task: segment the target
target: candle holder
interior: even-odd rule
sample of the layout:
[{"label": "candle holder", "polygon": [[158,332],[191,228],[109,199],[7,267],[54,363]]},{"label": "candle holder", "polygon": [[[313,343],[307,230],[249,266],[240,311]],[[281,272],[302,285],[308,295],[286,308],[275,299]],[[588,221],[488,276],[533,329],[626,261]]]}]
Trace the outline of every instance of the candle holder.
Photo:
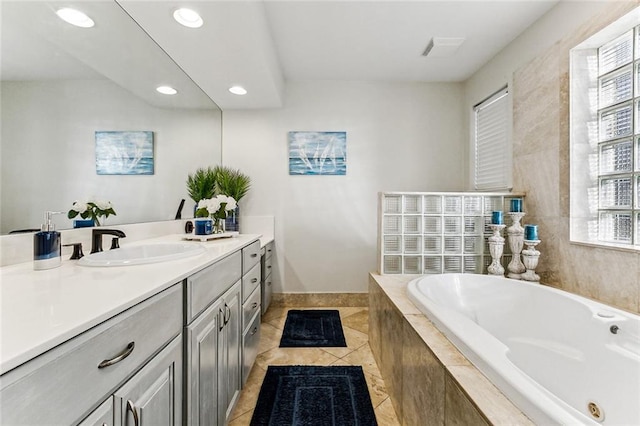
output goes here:
[{"label": "candle holder", "polygon": [[538,282],[540,281],[540,277],[536,274],[535,275],[535,270],[538,264],[540,252],[534,248],[542,241],[538,240],[524,240],[524,244],[528,248],[522,251],[523,259],[526,270],[521,276],[522,279],[527,281]]},{"label": "candle holder", "polygon": [[512,255],[512,259],[507,266],[508,272],[507,277],[515,279],[520,279],[522,274],[526,269],[520,258],[523,247],[524,235],[524,229],[520,223],[521,219],[526,215],[522,212],[510,212],[509,215],[512,221],[512,225],[507,228],[508,240]]},{"label": "candle holder", "polygon": [[501,231],[507,226],[503,224],[491,224],[489,225],[493,232],[493,235],[488,238],[490,252],[492,259],[492,263],[488,267],[488,271],[489,275],[495,275],[504,276],[505,270],[501,263],[501,259],[503,254],[505,239],[501,235]]}]

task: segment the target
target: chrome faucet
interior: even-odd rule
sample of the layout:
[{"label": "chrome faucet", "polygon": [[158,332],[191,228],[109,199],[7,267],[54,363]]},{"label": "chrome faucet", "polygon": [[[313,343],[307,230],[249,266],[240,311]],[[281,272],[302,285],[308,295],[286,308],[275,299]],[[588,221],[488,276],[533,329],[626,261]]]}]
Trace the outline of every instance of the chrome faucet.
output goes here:
[{"label": "chrome faucet", "polygon": [[111,249],[119,248],[118,241],[119,238],[125,238],[126,236],[124,232],[116,229],[92,229],[92,243],[91,254],[103,251],[102,244],[102,235],[112,235],[116,238],[113,239]]}]

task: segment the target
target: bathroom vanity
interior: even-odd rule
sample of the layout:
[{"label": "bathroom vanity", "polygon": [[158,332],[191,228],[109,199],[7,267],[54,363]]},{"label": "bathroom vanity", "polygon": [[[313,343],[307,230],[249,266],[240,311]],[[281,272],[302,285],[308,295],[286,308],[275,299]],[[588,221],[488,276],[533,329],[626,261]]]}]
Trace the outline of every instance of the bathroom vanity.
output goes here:
[{"label": "bathroom vanity", "polygon": [[[255,359],[259,337],[260,311],[260,243],[257,235],[241,235],[236,238],[204,243],[205,253],[194,257],[161,263],[123,267],[81,267],[74,261],[65,261],[60,268],[44,271],[33,271],[30,262],[2,268],[1,307],[0,424],[137,425],[179,424],[195,425],[226,424],[235,405],[243,382]],[[181,236],[173,235],[153,240],[157,242],[178,241]]]}]

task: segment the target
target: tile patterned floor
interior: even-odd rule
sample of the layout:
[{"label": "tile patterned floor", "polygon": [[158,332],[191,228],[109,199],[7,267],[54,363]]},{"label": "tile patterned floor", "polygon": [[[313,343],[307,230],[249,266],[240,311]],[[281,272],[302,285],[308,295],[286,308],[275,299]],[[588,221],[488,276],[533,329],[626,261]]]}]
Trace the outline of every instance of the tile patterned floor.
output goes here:
[{"label": "tile patterned floor", "polygon": [[281,308],[271,307],[262,318],[259,354],[231,418],[229,426],[240,426],[249,425],[264,376],[268,365],[360,365],[363,369],[379,426],[400,426],[386,390],[383,380],[368,343],[368,309],[363,307],[346,307],[332,308],[298,307],[294,309],[335,309],[339,310],[347,344],[347,348],[278,348],[287,312],[291,308]]}]

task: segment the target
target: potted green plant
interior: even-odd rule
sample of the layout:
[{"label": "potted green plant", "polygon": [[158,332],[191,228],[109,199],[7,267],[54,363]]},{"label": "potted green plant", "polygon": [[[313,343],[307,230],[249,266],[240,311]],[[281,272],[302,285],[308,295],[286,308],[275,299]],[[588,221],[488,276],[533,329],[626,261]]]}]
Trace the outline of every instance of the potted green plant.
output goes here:
[{"label": "potted green plant", "polygon": [[187,187],[189,195],[195,203],[194,212],[195,217],[195,210],[199,201],[205,199],[209,199],[213,197],[215,193],[216,183],[216,171],[210,167],[206,168],[198,168],[195,173],[188,175],[187,183]]},{"label": "potted green plant", "polygon": [[[215,193],[226,195],[231,197],[238,203],[247,193],[250,188],[251,182],[250,177],[240,172],[240,170],[224,166],[216,166],[213,170],[215,174],[216,189]],[[227,231],[239,231],[239,208],[237,204],[235,210],[231,214],[227,216],[225,226]]]}]

